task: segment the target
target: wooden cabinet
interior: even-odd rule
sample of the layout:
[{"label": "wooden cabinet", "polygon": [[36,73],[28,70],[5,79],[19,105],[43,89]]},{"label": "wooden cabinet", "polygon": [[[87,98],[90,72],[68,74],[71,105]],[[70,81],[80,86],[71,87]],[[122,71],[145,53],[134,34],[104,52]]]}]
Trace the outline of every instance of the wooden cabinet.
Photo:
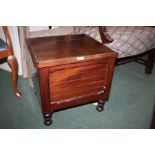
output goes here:
[{"label": "wooden cabinet", "polygon": [[35,38],[27,39],[27,44],[33,60],[34,64],[37,69],[37,76],[39,79],[39,86],[41,101],[43,115],[45,124],[49,126],[52,122],[51,117],[53,112],[57,110],[64,109],[68,107],[71,107],[82,104],[86,104],[90,102],[98,101],[97,111],[102,111],[104,103],[109,97],[110,90],[115,61],[117,54],[108,48],[86,35],[68,35],[66,36],[49,37]]}]

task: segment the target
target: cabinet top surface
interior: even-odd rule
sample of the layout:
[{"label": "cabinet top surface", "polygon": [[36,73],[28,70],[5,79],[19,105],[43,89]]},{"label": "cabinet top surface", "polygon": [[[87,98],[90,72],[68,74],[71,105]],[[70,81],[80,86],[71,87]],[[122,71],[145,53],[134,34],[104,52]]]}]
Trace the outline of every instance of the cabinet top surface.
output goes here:
[{"label": "cabinet top surface", "polygon": [[26,39],[26,42],[28,46],[29,50],[35,66],[39,68],[50,66],[58,65],[64,63],[71,63],[77,61],[92,60],[90,59],[101,57],[106,57],[111,56],[116,58],[117,54],[105,46],[88,36],[83,34],[79,35],[74,35],[56,36],[42,37],[34,38],[30,38]]}]

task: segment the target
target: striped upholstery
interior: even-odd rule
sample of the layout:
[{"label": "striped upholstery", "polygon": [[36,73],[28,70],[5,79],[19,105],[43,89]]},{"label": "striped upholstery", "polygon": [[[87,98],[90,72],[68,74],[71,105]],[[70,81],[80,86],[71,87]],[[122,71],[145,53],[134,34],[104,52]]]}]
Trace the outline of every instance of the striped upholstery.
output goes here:
[{"label": "striped upholstery", "polygon": [[5,42],[0,38],[0,52],[6,49],[7,46]]},{"label": "striped upholstery", "polygon": [[[113,42],[106,44],[105,45],[113,50],[118,53],[120,59],[121,58],[131,56],[132,56],[143,53],[151,49],[155,48],[155,28],[150,27],[136,26],[107,26],[107,32],[109,35],[113,40]],[[99,30],[95,27],[96,28],[80,27],[75,27],[74,30],[75,34],[83,33],[87,34],[98,41],[101,42],[101,39],[99,34]]]}]

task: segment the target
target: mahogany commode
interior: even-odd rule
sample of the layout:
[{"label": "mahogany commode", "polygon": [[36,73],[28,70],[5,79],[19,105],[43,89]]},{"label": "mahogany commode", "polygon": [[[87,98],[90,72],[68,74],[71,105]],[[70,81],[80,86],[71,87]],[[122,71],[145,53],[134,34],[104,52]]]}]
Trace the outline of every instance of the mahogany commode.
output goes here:
[{"label": "mahogany commode", "polygon": [[56,36],[33,38],[28,38],[26,41],[34,64],[37,70],[36,74],[38,78],[38,82],[33,83],[36,87],[39,83],[38,89],[39,88],[43,117],[44,117],[44,123],[49,126],[52,122],[51,118],[54,111],[92,102],[98,101],[97,111],[102,111],[105,102],[109,97],[110,90],[115,61],[117,54],[110,49],[88,36],[83,34],[81,35],[74,35]]}]

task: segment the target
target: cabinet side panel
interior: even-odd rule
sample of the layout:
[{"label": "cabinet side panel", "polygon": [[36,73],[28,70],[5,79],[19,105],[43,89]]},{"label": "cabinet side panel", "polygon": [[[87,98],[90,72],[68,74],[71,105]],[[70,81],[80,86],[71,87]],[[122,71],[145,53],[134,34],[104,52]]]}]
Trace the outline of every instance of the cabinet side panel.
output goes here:
[{"label": "cabinet side panel", "polygon": [[40,93],[39,84],[39,80],[37,70],[36,71],[33,75],[32,78],[34,88],[35,94],[40,105],[41,107],[41,102]]}]

